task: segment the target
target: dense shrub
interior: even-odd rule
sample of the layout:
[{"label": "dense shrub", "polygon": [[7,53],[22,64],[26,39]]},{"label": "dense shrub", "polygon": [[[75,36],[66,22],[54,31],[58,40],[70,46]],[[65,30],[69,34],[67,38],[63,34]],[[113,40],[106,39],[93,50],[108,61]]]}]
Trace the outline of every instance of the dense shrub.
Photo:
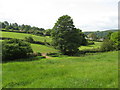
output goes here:
[{"label": "dense shrub", "polygon": [[33,51],[29,43],[18,39],[9,39],[11,40],[7,40],[3,41],[2,46],[2,58],[3,60],[7,60],[7,61],[15,59],[24,58],[28,57],[32,52],[33,54]]},{"label": "dense shrub", "polygon": [[119,32],[115,32],[111,34],[110,41],[111,39],[114,43],[116,50],[120,50],[120,30]]},{"label": "dense shrub", "polygon": [[113,41],[107,39],[105,40],[104,40],[101,46],[100,50],[103,51],[111,51],[115,49]]},{"label": "dense shrub", "polygon": [[34,40],[31,36],[29,37],[25,37],[25,41],[32,43],[34,42]]}]

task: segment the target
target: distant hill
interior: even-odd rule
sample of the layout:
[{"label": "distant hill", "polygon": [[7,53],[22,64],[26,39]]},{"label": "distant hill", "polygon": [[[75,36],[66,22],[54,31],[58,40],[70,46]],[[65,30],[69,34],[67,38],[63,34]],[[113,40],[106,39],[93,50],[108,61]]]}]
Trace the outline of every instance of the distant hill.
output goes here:
[{"label": "distant hill", "polygon": [[117,32],[119,30],[107,30],[103,31],[99,31],[89,32],[84,32],[85,35],[87,35],[91,33],[95,33],[97,36],[97,37],[101,38],[105,38],[108,34],[110,32]]}]

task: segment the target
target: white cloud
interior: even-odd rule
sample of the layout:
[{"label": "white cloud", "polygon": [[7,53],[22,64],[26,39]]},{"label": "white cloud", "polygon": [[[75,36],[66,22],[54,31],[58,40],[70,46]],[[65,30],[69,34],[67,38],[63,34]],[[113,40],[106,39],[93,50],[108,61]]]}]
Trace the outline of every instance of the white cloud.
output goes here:
[{"label": "white cloud", "polygon": [[61,16],[67,14],[71,16],[73,18],[75,26],[83,30],[83,31],[87,30],[97,30],[110,29],[117,28],[118,23],[117,25],[118,5],[118,0],[0,0],[1,5],[0,6],[0,21],[4,21],[6,20],[10,22],[16,22],[20,24],[28,24],[44,28],[52,28],[57,19]]}]

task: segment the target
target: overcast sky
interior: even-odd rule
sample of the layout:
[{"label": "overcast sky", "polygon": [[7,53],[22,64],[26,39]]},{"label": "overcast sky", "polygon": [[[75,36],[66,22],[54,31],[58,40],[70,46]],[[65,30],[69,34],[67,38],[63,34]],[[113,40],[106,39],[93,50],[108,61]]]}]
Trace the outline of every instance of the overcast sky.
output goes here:
[{"label": "overcast sky", "polygon": [[0,0],[0,21],[7,21],[11,23],[17,22],[19,24],[25,24],[39,27],[40,28],[46,28],[44,29],[52,28],[59,17],[66,14],[72,17],[74,22],[74,25],[78,28],[82,29],[84,31],[95,31],[100,30],[117,29],[118,27],[118,1],[120,0]]}]

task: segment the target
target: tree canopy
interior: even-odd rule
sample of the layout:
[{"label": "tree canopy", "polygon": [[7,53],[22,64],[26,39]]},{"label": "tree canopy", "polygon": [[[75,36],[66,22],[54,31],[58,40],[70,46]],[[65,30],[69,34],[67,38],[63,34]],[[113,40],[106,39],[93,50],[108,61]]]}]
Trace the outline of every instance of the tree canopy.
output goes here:
[{"label": "tree canopy", "polygon": [[93,40],[97,40],[97,37],[95,33],[92,33],[88,34],[88,37],[92,39]]},{"label": "tree canopy", "polygon": [[118,32],[116,32],[112,33],[110,38],[115,44],[120,51],[120,31]]},{"label": "tree canopy", "polygon": [[21,24],[23,25],[19,25],[16,23],[9,23],[6,21],[2,22],[0,22],[0,26],[1,25],[3,30],[10,31],[21,32],[33,34],[37,35],[41,35],[42,36],[44,31],[46,30],[44,28],[40,28],[33,26],[27,25]]},{"label": "tree canopy", "polygon": [[64,16],[61,16],[55,24],[52,30],[51,35],[53,40],[53,44],[55,48],[59,49],[63,54],[71,55],[75,54],[78,50],[78,46],[79,48],[82,43],[83,37],[84,39],[83,34],[80,29],[75,28],[75,26],[73,24],[73,20],[70,16],[66,15],[62,15]]}]

